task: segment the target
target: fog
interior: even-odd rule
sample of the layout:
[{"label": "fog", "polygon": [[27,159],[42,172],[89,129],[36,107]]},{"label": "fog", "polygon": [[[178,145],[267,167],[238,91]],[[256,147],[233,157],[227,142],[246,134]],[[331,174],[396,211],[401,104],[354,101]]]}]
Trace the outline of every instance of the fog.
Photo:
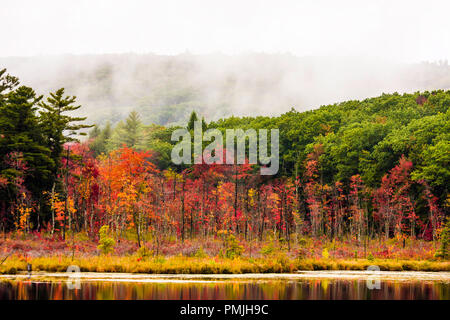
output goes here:
[{"label": "fog", "polygon": [[2,29],[2,41],[0,56],[29,56],[45,54],[68,54],[139,53],[176,54],[188,51],[194,54],[207,54],[217,52],[232,54],[253,52],[282,53],[288,52],[300,56],[365,56],[385,58],[405,62],[436,61],[450,58],[450,42],[446,41],[450,27],[448,16],[450,2],[443,0],[429,0],[425,2],[417,0],[340,0],[230,0],[226,1],[212,0],[76,0],[15,0],[2,2],[0,9],[0,25]]},{"label": "fog", "polygon": [[79,113],[87,115],[91,121],[101,123],[123,119],[130,110],[138,110],[146,122],[173,124],[184,120],[191,110],[197,110],[209,120],[232,115],[276,115],[294,108],[301,111],[350,99],[362,99],[386,93],[450,88],[450,69],[446,61],[450,55],[450,42],[445,41],[450,30],[450,20],[445,16],[450,5],[444,1],[348,1],[184,1],[56,1],[44,0],[39,2],[19,0],[2,3],[0,22],[3,31],[0,52],[0,67],[19,77],[22,83],[34,87],[41,95],[65,86],[67,94],[76,95],[83,106]]}]

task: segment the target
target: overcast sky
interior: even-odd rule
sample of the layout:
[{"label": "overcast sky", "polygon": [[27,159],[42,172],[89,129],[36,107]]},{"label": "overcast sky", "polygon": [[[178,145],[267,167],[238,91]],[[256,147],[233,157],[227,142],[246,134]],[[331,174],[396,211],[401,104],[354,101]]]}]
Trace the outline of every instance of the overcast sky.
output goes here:
[{"label": "overcast sky", "polygon": [[273,1],[251,0],[166,0],[156,1],[122,0],[118,1],[102,0],[0,0],[0,25],[1,31],[0,56],[23,56],[45,54],[121,53],[126,52],[169,54],[218,52],[233,54],[245,52],[290,53],[301,56],[359,56],[378,57],[408,62],[445,60],[450,58],[450,1],[365,1],[359,0],[321,1],[279,0]]}]

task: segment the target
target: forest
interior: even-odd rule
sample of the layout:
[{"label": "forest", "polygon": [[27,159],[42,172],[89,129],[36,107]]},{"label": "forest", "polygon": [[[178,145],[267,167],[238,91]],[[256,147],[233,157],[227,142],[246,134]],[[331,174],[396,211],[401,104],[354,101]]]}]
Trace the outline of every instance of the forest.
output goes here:
[{"label": "forest", "polygon": [[[150,257],[164,261],[165,257],[202,259],[213,256],[227,266],[226,272],[267,271],[287,271],[309,262],[308,268],[360,268],[351,259],[367,264],[376,259],[397,259],[385,268],[430,270],[430,262],[439,270],[449,270],[448,249],[450,222],[446,219],[450,205],[449,187],[450,171],[450,91],[439,90],[402,94],[395,93],[362,100],[351,100],[301,112],[292,109],[278,116],[230,117],[209,121],[193,110],[185,125],[165,126],[143,122],[138,111],[132,111],[125,120],[101,125],[90,124],[89,119],[73,115],[80,108],[75,98],[61,89],[40,97],[32,88],[20,85],[19,80],[4,70],[0,72],[0,226],[3,233],[3,252],[10,255],[20,253],[27,259],[42,259],[59,253],[59,262],[70,257],[115,257],[138,263]],[[201,121],[204,128],[217,128],[225,135],[226,129],[280,129],[280,170],[276,176],[260,176],[258,165],[174,165],[169,157],[176,142],[170,140],[172,132],[180,126],[192,131],[194,121]],[[131,270],[122,266],[101,260],[112,270]],[[206,272],[203,267],[191,265],[189,270]],[[155,265],[142,269],[133,265],[132,270],[155,270]],[[407,262],[399,264],[398,259],[416,261],[420,266]],[[240,269],[229,262],[235,259],[242,264]],[[22,257],[18,256],[15,268],[21,268]],[[253,258],[264,259],[258,266]],[[272,263],[280,263],[278,270]]]}]

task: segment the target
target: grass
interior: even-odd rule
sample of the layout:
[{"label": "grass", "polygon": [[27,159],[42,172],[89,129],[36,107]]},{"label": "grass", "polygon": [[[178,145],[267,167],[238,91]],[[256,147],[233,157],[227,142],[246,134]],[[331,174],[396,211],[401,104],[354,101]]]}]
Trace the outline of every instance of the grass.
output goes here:
[{"label": "grass", "polygon": [[[370,240],[365,247],[350,239],[330,242],[326,239],[303,238],[292,241],[290,251],[285,243],[269,238],[261,242],[249,242],[241,238],[231,241],[225,241],[219,237],[210,237],[206,239],[187,239],[183,243],[174,239],[165,241],[157,250],[150,240],[140,250],[133,239],[124,238],[116,241],[113,252],[103,256],[98,249],[98,239],[90,239],[84,233],[75,234],[73,242],[71,235],[66,242],[59,237],[46,234],[35,233],[31,235],[19,236],[15,234],[4,235],[4,239],[0,243],[0,263],[4,258],[8,257],[0,266],[0,274],[12,274],[26,270],[27,262],[31,263],[34,271],[65,272],[70,265],[78,265],[83,272],[111,272],[171,274],[228,274],[251,273],[286,273],[301,270],[366,270],[369,265],[379,266],[381,270],[400,271],[450,271],[450,260],[438,260],[433,257],[439,244],[428,241],[408,239],[404,242],[391,239],[386,241],[382,239]],[[228,254],[232,248],[235,254]],[[236,255],[235,260],[230,258]]]},{"label": "grass", "polygon": [[[279,255],[275,257],[254,259],[242,257],[233,259],[205,257],[187,257],[183,256],[138,258],[137,256],[117,256],[105,255],[101,256],[78,258],[73,259],[69,256],[55,256],[28,258],[28,262],[32,264],[34,271],[65,272],[70,265],[78,265],[82,272],[114,272],[137,273],[166,274],[229,274],[252,273],[287,273],[302,270],[367,270],[368,265],[378,265],[382,271],[450,271],[450,262],[446,261],[377,259],[373,260],[361,259],[346,260],[340,259],[291,259],[284,255]],[[8,258],[0,267],[0,274],[14,274],[22,271],[26,271],[27,261],[19,256],[14,255]]]}]

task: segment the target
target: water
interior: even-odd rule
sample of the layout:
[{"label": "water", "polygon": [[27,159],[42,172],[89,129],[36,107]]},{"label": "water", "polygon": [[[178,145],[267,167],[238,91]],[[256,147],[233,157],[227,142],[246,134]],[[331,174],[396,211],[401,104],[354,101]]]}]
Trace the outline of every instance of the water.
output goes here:
[{"label": "water", "polygon": [[[450,300],[450,273],[422,273],[418,272],[384,273],[375,276],[362,272],[305,272],[300,274],[266,275],[163,275],[102,274],[90,273],[82,273],[79,278],[69,278],[66,273],[54,274],[45,273],[36,275],[0,276],[0,300],[50,300],[72,299],[79,300],[140,299],[153,300],[165,299],[176,300],[180,299],[199,300],[217,299],[222,300],[269,299],[302,300],[332,300],[336,299],[373,300],[399,299],[404,300],[415,299]],[[378,290],[376,280],[380,280]],[[80,278],[79,282],[73,281]]]}]

